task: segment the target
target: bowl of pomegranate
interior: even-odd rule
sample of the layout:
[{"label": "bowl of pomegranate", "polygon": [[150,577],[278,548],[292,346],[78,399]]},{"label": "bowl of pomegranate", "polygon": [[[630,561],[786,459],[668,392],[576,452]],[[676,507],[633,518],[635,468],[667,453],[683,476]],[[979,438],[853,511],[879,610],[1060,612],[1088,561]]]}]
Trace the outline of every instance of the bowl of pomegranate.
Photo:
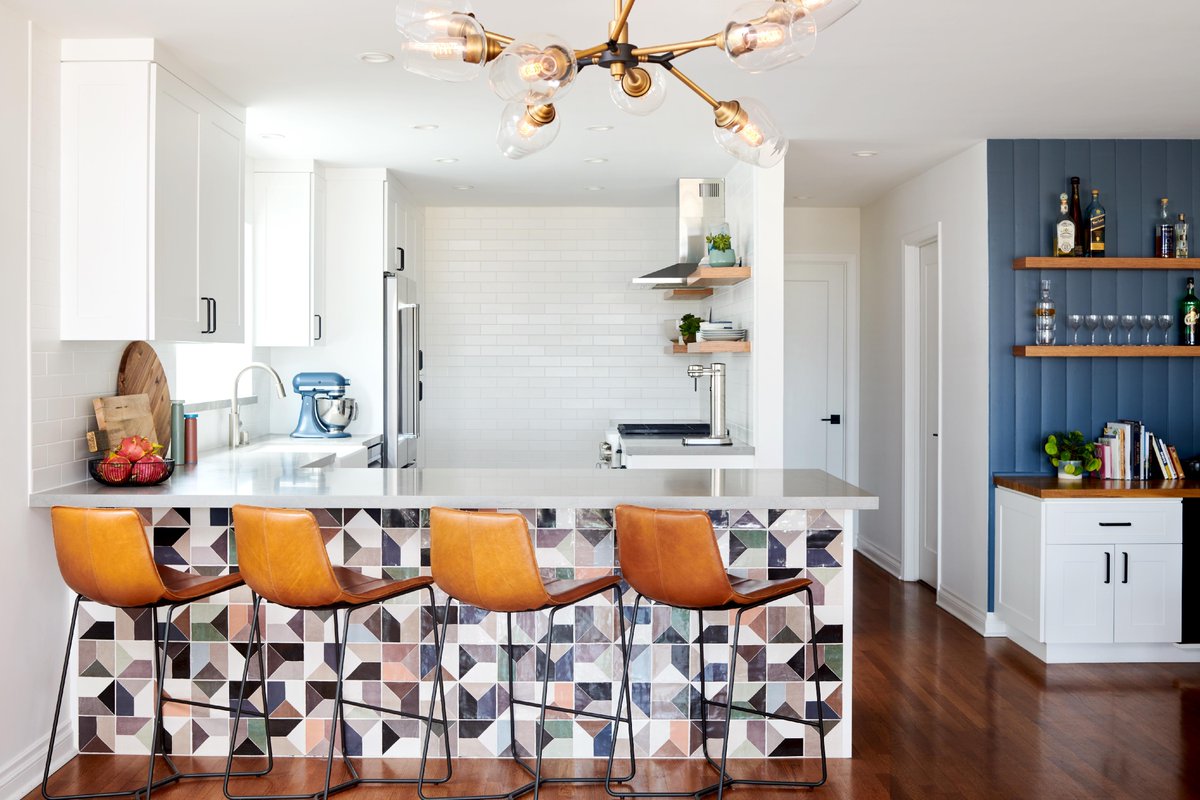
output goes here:
[{"label": "bowl of pomegranate", "polygon": [[89,460],[89,473],[96,481],[109,486],[151,486],[161,484],[170,478],[175,468],[174,459],[165,459],[158,454],[164,448],[145,437],[125,437],[117,448],[102,457]]}]

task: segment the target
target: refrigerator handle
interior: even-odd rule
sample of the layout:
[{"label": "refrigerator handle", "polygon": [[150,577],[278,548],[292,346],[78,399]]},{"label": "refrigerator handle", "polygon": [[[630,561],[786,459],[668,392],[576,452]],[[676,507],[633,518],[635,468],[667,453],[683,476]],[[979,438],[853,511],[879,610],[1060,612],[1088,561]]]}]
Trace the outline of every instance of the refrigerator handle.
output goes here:
[{"label": "refrigerator handle", "polygon": [[414,435],[419,438],[421,431],[421,402],[423,391],[420,379],[420,371],[423,367],[423,353],[421,349],[421,329],[420,304],[413,304],[414,318],[414,329],[415,349],[417,356],[414,363],[415,371],[414,380],[417,386],[417,401],[414,407]]}]

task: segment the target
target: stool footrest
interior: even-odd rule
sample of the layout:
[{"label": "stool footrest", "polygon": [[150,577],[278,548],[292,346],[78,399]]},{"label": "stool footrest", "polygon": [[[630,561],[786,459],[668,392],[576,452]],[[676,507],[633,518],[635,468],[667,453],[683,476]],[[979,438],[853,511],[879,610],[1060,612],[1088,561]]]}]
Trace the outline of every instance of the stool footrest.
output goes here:
[{"label": "stool footrest", "polygon": [[[342,699],[342,704],[346,706],[352,706],[358,708],[375,711],[379,713],[387,714],[420,721],[427,721],[428,717],[410,712],[373,705],[360,702]],[[441,720],[434,719],[434,724],[441,725]]]},{"label": "stool footrest", "polygon": [[[568,708],[550,704],[546,704],[546,710],[604,720],[609,721],[618,721],[615,715],[609,715],[573,708]],[[510,698],[510,704],[541,709],[541,703],[514,698]]]},{"label": "stool footrest", "polygon": [[[820,728],[820,722],[816,720],[809,720],[797,717],[758,710],[748,706],[739,705],[735,703],[732,707],[733,711],[743,712],[764,718],[801,724],[816,728]],[[726,708],[728,704],[722,701],[701,698],[701,704]]]}]

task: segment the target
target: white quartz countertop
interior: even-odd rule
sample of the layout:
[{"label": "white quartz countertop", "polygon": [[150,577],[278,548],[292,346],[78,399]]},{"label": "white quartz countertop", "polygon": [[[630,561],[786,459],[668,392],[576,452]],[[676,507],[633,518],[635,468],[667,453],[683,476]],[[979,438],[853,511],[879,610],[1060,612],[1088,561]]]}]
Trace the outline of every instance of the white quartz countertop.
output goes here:
[{"label": "white quartz countertop", "polygon": [[321,463],[337,463],[324,449],[296,453],[296,448],[264,448],[256,453],[253,448],[233,454],[204,453],[198,466],[178,467],[171,481],[157,487],[107,487],[91,480],[33,494],[30,498],[31,507],[62,505],[85,507],[227,507],[236,503],[291,507],[419,508],[437,505],[472,508],[612,507],[623,502],[677,508],[798,508],[877,509],[879,499],[826,473],[813,470],[638,470],[554,469],[526,470],[500,469],[376,469],[310,465],[315,454]]}]

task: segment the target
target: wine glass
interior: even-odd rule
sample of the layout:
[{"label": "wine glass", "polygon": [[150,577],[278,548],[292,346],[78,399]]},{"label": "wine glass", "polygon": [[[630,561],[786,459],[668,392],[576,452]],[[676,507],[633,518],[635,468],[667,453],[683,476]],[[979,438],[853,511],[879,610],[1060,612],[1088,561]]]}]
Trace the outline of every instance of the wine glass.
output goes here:
[{"label": "wine glass", "polygon": [[1083,323],[1083,316],[1078,314],[1067,315],[1067,326],[1072,330],[1074,335],[1073,342],[1074,345],[1078,345],[1078,331]]},{"label": "wine glass", "polygon": [[1096,344],[1095,339],[1095,332],[1100,323],[1100,316],[1095,314],[1090,314],[1085,316],[1084,324],[1091,336],[1090,341],[1092,345]]},{"label": "wine glass", "polygon": [[1132,345],[1132,332],[1137,323],[1136,315],[1126,314],[1120,316],[1120,325],[1127,335],[1126,345]]},{"label": "wine glass", "polygon": [[1170,314],[1158,315],[1158,326],[1163,332],[1164,339],[1162,344],[1169,345],[1170,343],[1169,332],[1173,324],[1174,316]]},{"label": "wine glass", "polygon": [[1107,314],[1102,316],[1102,324],[1105,331],[1107,331],[1107,345],[1114,345],[1114,331],[1118,323],[1118,316],[1114,314]]},{"label": "wine glass", "polygon": [[1139,320],[1142,328],[1145,332],[1145,345],[1150,345],[1151,343],[1150,338],[1151,332],[1156,325],[1156,319],[1154,315],[1145,314],[1140,316]]}]

